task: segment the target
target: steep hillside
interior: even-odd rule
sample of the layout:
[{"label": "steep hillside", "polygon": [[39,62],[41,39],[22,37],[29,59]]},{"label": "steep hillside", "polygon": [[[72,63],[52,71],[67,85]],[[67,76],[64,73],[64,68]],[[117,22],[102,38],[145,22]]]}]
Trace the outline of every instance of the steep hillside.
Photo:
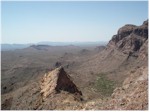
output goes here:
[{"label": "steep hillside", "polygon": [[117,87],[114,91],[110,98],[102,102],[100,99],[94,100],[86,103],[84,109],[87,110],[92,110],[90,109],[99,110],[147,110],[148,108],[148,68],[146,67],[140,67],[140,68],[128,72],[129,77],[126,78],[121,87]]},{"label": "steep hillside", "polygon": [[87,74],[89,78],[91,76],[92,79],[92,75],[95,74],[103,72],[110,75],[108,76],[111,78],[115,77],[119,78],[115,80],[121,81],[119,80],[123,81],[126,76],[122,75],[124,74],[123,72],[127,69],[136,68],[134,67],[146,65],[148,64],[148,21],[146,21],[140,26],[130,25],[126,25],[122,27],[119,29],[117,34],[113,36],[111,40],[109,42],[104,50],[95,55],[91,57],[84,63],[83,63],[75,69],[79,74]]}]

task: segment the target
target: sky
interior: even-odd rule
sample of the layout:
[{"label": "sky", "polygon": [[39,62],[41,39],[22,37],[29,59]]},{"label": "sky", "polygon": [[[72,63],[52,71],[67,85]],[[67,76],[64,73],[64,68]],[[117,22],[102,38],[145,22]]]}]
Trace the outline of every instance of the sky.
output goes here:
[{"label": "sky", "polygon": [[64,2],[44,1],[46,2],[38,1],[20,1],[22,2],[16,1],[2,1],[1,4],[1,9],[2,39],[1,43],[20,44],[31,43],[35,43],[43,41],[60,42],[86,42],[105,41],[109,41],[112,37],[112,36],[116,34],[119,28],[127,24],[141,25],[144,21],[148,19],[148,1],[123,1],[125,2],[120,1],[114,2],[115,1],[104,2],[100,1],[94,2],[85,1],[83,2],[79,1],[73,2]]}]

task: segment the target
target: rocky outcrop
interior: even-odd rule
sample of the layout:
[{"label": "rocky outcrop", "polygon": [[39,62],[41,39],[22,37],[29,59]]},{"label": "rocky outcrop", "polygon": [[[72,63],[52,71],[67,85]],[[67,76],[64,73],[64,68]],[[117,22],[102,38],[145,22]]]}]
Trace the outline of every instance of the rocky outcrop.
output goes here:
[{"label": "rocky outcrop", "polygon": [[144,45],[148,38],[148,20],[146,21],[140,26],[130,25],[126,25],[122,27],[119,29],[117,34],[113,36],[111,40],[109,42],[107,46],[107,48],[112,49],[117,49],[122,52],[126,54],[130,54],[129,55],[133,54],[137,56],[139,55],[137,54],[136,53],[140,51],[141,47]]},{"label": "rocky outcrop", "polygon": [[67,75],[67,74],[62,67],[59,67],[45,75],[42,80],[41,83],[41,94],[42,94],[44,98],[48,97],[49,95],[54,93],[58,93],[62,91],[66,91],[70,93],[82,95],[81,91],[78,90],[78,89],[71,79],[69,75]]},{"label": "rocky outcrop", "polygon": [[42,80],[40,85],[41,85],[40,89],[41,88],[40,92],[42,97],[42,104],[37,108],[40,109],[52,110],[54,109],[58,110],[71,109],[78,109],[82,108],[82,103],[79,101],[83,101],[82,96],[81,90],[80,92],[77,87],[73,82],[71,79],[71,77],[66,73],[62,67],[59,67],[50,72],[46,74],[45,75]]}]

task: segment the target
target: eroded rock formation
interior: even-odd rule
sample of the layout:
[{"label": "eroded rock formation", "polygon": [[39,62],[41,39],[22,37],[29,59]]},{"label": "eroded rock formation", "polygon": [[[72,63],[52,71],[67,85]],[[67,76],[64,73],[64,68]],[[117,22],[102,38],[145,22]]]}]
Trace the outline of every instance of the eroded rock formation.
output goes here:
[{"label": "eroded rock formation", "polygon": [[69,75],[67,75],[67,74],[62,67],[59,67],[45,75],[42,80],[41,83],[41,91],[42,95],[46,98],[49,95],[53,93],[58,93],[62,91],[62,90],[65,91],[69,92],[70,93],[82,95],[81,91],[78,90],[78,89],[71,79]]},{"label": "eroded rock formation", "polygon": [[143,21],[145,22],[140,26],[130,25],[126,25],[122,27],[119,29],[117,34],[113,36],[111,40],[109,42],[107,46],[109,48],[114,48],[119,50],[126,54],[130,54],[131,56],[131,54],[139,52],[141,48],[146,42],[148,38],[148,19],[147,21]]}]

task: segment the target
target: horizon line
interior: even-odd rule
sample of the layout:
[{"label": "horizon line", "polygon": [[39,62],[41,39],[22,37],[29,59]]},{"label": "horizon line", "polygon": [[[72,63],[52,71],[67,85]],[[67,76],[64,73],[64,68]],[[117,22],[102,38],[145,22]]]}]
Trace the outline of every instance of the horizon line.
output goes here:
[{"label": "horizon line", "polygon": [[49,42],[54,43],[93,43],[104,42],[104,43],[109,41],[39,41],[41,42],[36,42],[22,43],[2,43],[1,41],[1,44],[32,44],[45,43],[43,42],[47,43],[51,43]]}]

